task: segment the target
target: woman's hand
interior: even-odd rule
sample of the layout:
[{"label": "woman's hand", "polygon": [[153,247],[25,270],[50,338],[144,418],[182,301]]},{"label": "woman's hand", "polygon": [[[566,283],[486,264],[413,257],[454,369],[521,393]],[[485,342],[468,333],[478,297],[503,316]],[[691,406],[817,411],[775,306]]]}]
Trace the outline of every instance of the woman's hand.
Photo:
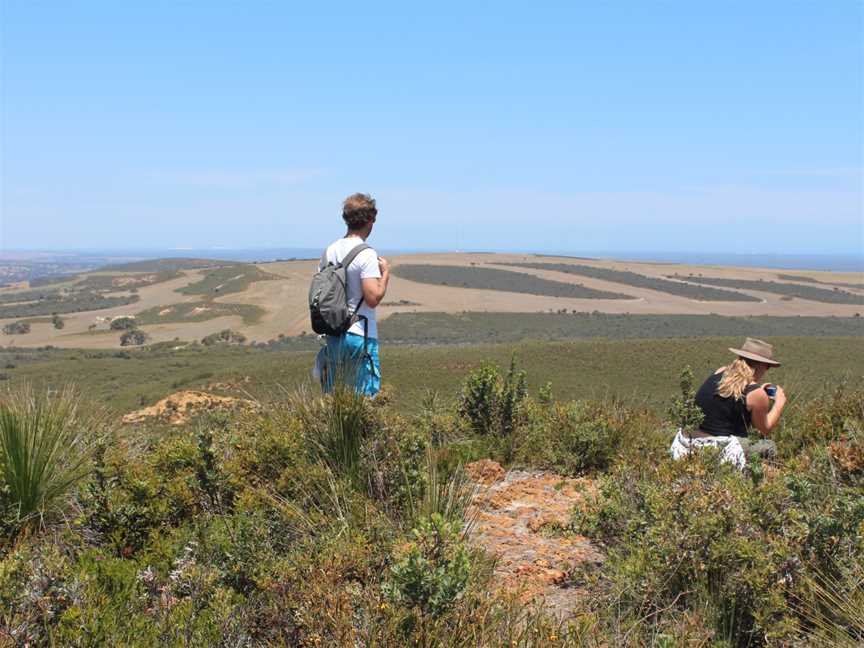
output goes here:
[{"label": "woman's hand", "polygon": [[773,406],[766,390],[762,389],[753,390],[747,397],[747,406],[751,413],[751,422],[763,436],[767,436],[777,425],[787,400],[784,390],[778,385],[774,385],[776,389]]},{"label": "woman's hand", "polygon": [[778,385],[775,385],[776,389],[774,400],[775,402],[775,406],[779,405],[781,407],[785,405],[787,401],[787,398],[784,389]]}]

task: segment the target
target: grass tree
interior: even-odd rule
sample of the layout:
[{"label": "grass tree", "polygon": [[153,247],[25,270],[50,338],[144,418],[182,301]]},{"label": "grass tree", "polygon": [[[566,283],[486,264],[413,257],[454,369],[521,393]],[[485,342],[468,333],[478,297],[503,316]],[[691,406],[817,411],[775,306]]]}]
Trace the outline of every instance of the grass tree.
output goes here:
[{"label": "grass tree", "polygon": [[91,408],[84,407],[80,396],[71,385],[56,391],[38,390],[27,383],[7,389],[0,397],[0,496],[5,520],[14,530],[40,523],[47,514],[61,510],[63,504],[73,487],[90,472],[93,449],[105,432],[105,419]]}]

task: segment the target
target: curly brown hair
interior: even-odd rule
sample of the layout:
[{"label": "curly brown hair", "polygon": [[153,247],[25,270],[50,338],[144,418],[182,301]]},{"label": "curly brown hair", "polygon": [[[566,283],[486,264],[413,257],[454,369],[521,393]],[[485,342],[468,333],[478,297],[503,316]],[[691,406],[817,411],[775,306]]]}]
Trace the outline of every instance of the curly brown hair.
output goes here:
[{"label": "curly brown hair", "polygon": [[376,202],[369,194],[355,193],[346,198],[343,205],[342,217],[349,229],[354,230],[361,229],[368,223],[375,220],[377,213]]}]

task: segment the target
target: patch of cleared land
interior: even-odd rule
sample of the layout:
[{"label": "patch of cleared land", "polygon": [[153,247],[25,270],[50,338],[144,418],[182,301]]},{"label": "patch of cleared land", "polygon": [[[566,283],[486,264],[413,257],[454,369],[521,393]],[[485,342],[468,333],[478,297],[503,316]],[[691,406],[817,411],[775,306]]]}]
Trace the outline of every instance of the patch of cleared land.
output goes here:
[{"label": "patch of cleared land", "polygon": [[233,293],[243,292],[254,282],[275,279],[274,275],[263,271],[253,264],[236,264],[213,269],[208,271],[201,280],[178,289],[180,293],[190,295],[201,295],[213,297]]},{"label": "patch of cleared land", "polygon": [[[170,260],[134,263],[109,271],[85,273],[66,283],[47,287],[41,291],[66,290],[77,283],[100,288],[89,293],[121,298],[121,303],[108,308],[63,314],[65,327],[57,331],[48,320],[35,321],[57,310],[49,307],[42,314],[3,318],[0,326],[25,318],[34,318],[29,334],[9,336],[0,334],[0,344],[33,347],[49,345],[64,347],[119,348],[119,333],[107,331],[111,317],[144,316],[142,327],[155,343],[179,340],[198,340],[228,327],[242,333],[251,342],[266,342],[284,336],[292,338],[310,330],[307,301],[308,285],[317,265],[315,260],[297,260],[258,264],[241,264],[204,260]],[[399,313],[467,313],[532,314],[568,312],[643,315],[720,315],[728,317],[771,316],[793,316],[850,318],[864,309],[858,304],[826,303],[756,290],[735,290],[753,301],[698,301],[692,298],[595,277],[535,267],[515,268],[510,264],[586,266],[639,275],[693,290],[719,290],[713,287],[665,278],[675,272],[689,281],[690,275],[753,281],[778,281],[778,270],[667,264],[511,254],[454,253],[409,255],[390,259],[394,266],[445,266],[460,277],[481,269],[510,273],[503,277],[521,276],[523,281],[543,280],[570,294],[585,294],[586,290],[630,296],[626,299],[593,299],[425,283],[394,275],[385,302],[377,309],[379,322]],[[860,283],[861,273],[789,272],[826,284]],[[0,306],[23,303],[27,289],[1,288]],[[265,280],[238,279],[233,292],[215,291],[224,278],[238,277],[237,266],[256,270],[242,273],[246,279],[267,276]],[[119,286],[114,282],[138,282],[149,275],[145,285]],[[399,332],[384,325],[381,336],[398,336]],[[211,308],[191,318],[184,316],[197,308]],[[183,294],[192,283],[194,293],[206,287],[204,294]],[[508,288],[507,282],[495,284],[495,288]],[[122,303],[133,296],[139,299],[134,303]],[[152,284],[152,275],[164,280]],[[29,301],[38,301],[32,293]]]},{"label": "patch of cleared land", "polygon": [[633,299],[628,295],[586,288],[578,284],[551,281],[526,273],[482,267],[473,267],[438,265],[412,264],[395,266],[394,275],[417,282],[450,287],[522,293],[541,296],[566,297],[577,299]]},{"label": "patch of cleared land", "polygon": [[242,318],[244,324],[252,324],[261,318],[265,311],[257,306],[242,304],[226,303],[211,301],[194,301],[164,306],[155,306],[136,315],[136,321],[139,326],[144,326],[152,324],[163,324],[179,322],[201,322],[220,317],[235,316]]},{"label": "patch of cleared land", "polygon": [[864,296],[846,291],[836,287],[830,290],[809,285],[803,285],[796,283],[787,283],[759,280],[746,280],[715,277],[699,277],[671,275],[676,279],[681,279],[689,282],[766,292],[791,297],[826,303],[864,305]]},{"label": "patch of cleared land", "polygon": [[756,298],[739,292],[698,287],[674,281],[670,281],[632,272],[585,265],[540,263],[516,263],[511,265],[519,267],[553,271],[589,277],[631,286],[653,290],[700,301],[760,301]]}]

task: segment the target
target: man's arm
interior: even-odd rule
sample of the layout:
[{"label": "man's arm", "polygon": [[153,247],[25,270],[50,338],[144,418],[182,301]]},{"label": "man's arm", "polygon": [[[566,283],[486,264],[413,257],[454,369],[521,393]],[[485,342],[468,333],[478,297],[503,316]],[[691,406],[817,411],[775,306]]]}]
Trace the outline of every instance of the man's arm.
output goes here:
[{"label": "man's arm", "polygon": [[362,290],[365,304],[371,308],[376,308],[385,297],[390,277],[390,268],[389,263],[384,257],[379,257],[378,261],[381,274],[380,278],[367,278],[362,280]]}]

